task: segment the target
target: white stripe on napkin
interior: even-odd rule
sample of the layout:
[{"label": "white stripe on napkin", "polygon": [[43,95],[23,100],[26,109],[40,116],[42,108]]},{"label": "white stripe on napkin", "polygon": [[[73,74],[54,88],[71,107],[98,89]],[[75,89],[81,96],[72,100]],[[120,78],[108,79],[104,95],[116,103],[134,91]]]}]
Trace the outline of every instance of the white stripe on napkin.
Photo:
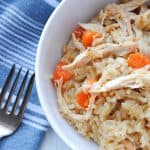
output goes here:
[{"label": "white stripe on napkin", "polygon": [[45,116],[45,115],[42,109],[41,110],[41,106],[34,104],[30,102],[28,102],[27,109],[38,114]]},{"label": "white stripe on napkin", "polygon": [[[37,26],[34,25],[36,24],[33,24],[30,22],[26,20],[22,17],[9,8],[9,10],[7,7],[7,14],[9,12],[12,16],[13,14],[13,18],[15,18],[18,22],[22,22],[26,25],[24,26],[29,26],[33,29],[31,30],[34,30],[40,33],[42,30],[42,28],[40,28]],[[3,9],[5,12],[6,7],[5,9],[5,6],[1,5],[1,2],[0,5],[0,9]]]},{"label": "white stripe on napkin", "polygon": [[56,8],[58,5],[60,3],[55,0],[45,0],[45,2],[46,2],[54,8]]},{"label": "white stripe on napkin", "polygon": [[11,38],[18,38],[16,39],[23,41],[21,42],[26,42],[26,44],[29,44],[34,47],[37,47],[37,43],[33,43],[33,42],[27,39],[22,36],[21,36],[18,34],[17,34],[11,30],[10,30],[4,26],[5,25],[0,24],[0,28],[5,31],[11,35]]},{"label": "white stripe on napkin", "polygon": [[35,57],[35,52],[34,51],[30,51],[30,49],[24,46],[24,47],[20,45],[15,43],[16,42],[13,42],[9,39],[1,35],[0,36],[0,40],[1,38],[3,42],[3,40],[8,44],[10,44],[15,47],[21,50],[21,52],[28,55],[32,57]]},{"label": "white stripe on napkin", "polygon": [[6,11],[6,8],[8,12],[9,11],[17,17],[19,17],[17,18],[23,21],[36,29],[40,30],[45,26],[39,22],[38,22],[35,20],[34,20],[21,11],[17,8],[15,6],[11,5],[5,1],[3,1],[1,0],[0,3],[2,3],[2,4],[6,6],[4,7],[3,7]]},{"label": "white stripe on napkin", "polygon": [[25,119],[28,119],[34,122],[44,126],[49,126],[48,122],[44,119],[36,117],[37,116],[32,116],[31,114],[27,113],[25,113],[24,116]]},{"label": "white stripe on napkin", "polygon": [[[15,22],[10,19],[4,15],[1,15],[1,18],[5,21],[7,21],[10,25],[14,26],[16,30],[19,29],[19,31],[30,36],[34,38],[39,39],[39,34],[38,34],[35,32],[30,31],[27,29],[21,26],[20,26]],[[15,18],[14,17],[14,19],[15,19]]]},{"label": "white stripe on napkin", "polygon": [[[30,67],[31,69],[31,65],[33,69],[34,67],[34,63],[35,65],[34,61],[31,60],[16,53],[15,53],[9,49],[4,48],[6,47],[1,46],[1,50],[4,49],[2,50],[4,51],[3,55],[5,55],[5,58],[11,59],[10,60],[15,58],[15,60],[16,58],[18,62],[19,58],[21,63],[22,61],[22,64],[26,64],[27,66],[27,63]],[[2,53],[2,51],[1,51],[0,52],[1,55]],[[5,53],[6,51],[7,53],[8,54]]]},{"label": "white stripe on napkin", "polygon": [[47,128],[39,125],[35,123],[29,121],[25,119],[24,118],[22,122],[25,124],[38,129],[43,131],[47,131]]},{"label": "white stripe on napkin", "polygon": [[[18,61],[16,60],[12,61],[8,59],[5,58],[7,57],[2,56],[2,55],[1,53],[0,58],[3,62],[0,62],[0,63],[5,65],[6,66],[10,68],[13,64],[17,64],[21,66],[23,66],[21,74],[25,74],[27,70],[26,68],[30,69],[32,72],[34,69],[34,67],[32,66],[28,66],[30,65],[18,63]],[[0,44],[0,49],[2,49],[1,46]],[[28,73],[31,74],[31,72]]]}]

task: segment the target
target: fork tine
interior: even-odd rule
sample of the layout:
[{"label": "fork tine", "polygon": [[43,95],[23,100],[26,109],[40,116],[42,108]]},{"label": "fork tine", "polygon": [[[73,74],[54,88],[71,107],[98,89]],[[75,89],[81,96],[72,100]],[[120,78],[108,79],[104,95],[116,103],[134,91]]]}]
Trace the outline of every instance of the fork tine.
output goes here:
[{"label": "fork tine", "polygon": [[29,69],[26,73],[22,82],[19,90],[16,98],[15,101],[14,105],[11,112],[13,114],[15,114],[17,108],[21,97],[22,96],[25,85],[25,83],[26,83],[29,72]]},{"label": "fork tine", "polygon": [[11,82],[11,80],[14,74],[16,68],[15,64],[14,64],[11,69],[8,75],[5,83],[0,95],[0,107],[2,105],[2,101],[5,96],[6,93],[9,86]]},{"label": "fork tine", "polygon": [[4,111],[7,112],[8,110],[8,108],[10,104],[12,96],[16,88],[20,75],[22,68],[20,68],[16,76],[15,81],[14,81],[10,92],[8,98],[4,107]]},{"label": "fork tine", "polygon": [[33,85],[35,76],[35,72],[31,77],[28,84],[25,94],[22,105],[20,109],[19,116],[23,117],[24,112],[29,98],[30,94],[32,90]]}]

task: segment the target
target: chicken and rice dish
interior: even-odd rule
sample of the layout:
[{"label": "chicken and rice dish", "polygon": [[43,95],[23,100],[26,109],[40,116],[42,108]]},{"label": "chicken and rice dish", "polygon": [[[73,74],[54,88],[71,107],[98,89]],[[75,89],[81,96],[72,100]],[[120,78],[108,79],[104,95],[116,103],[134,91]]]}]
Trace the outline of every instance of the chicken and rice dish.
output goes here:
[{"label": "chicken and rice dish", "polygon": [[102,150],[150,150],[150,7],[148,4],[149,0],[122,0],[117,3],[111,3],[107,5],[92,19],[87,23],[79,23],[73,32],[70,41],[63,47],[63,56],[57,65],[53,75],[52,79],[57,91],[58,101],[60,112],[70,125],[74,127],[82,136],[97,143]]}]

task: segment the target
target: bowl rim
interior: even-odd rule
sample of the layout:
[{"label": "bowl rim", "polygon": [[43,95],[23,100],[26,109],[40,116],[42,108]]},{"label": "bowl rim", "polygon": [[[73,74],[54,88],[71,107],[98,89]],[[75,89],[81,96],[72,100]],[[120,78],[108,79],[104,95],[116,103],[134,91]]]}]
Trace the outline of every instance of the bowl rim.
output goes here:
[{"label": "bowl rim", "polygon": [[50,124],[50,126],[57,135],[67,144],[70,148],[75,149],[77,148],[75,144],[64,134],[63,133],[56,125],[55,127],[55,122],[53,122],[53,117],[50,116],[52,115],[48,115],[49,113],[45,106],[46,104],[46,102],[41,99],[43,99],[42,96],[43,95],[40,89],[40,85],[39,68],[40,65],[38,64],[41,62],[39,62],[41,54],[42,46],[43,41],[44,43],[44,38],[46,34],[49,27],[49,25],[55,17],[60,8],[64,6],[67,1],[68,0],[63,0],[57,7],[49,17],[43,29],[38,45],[36,57],[35,66],[35,80],[37,92],[39,99],[41,105],[47,119]]}]

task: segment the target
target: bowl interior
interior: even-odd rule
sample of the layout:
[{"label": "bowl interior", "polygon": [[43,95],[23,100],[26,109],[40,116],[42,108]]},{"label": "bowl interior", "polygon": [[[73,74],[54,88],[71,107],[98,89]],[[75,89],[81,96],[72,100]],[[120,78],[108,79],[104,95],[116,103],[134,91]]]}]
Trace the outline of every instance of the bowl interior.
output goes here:
[{"label": "bowl interior", "polygon": [[51,76],[56,65],[61,56],[61,50],[64,44],[68,41],[71,34],[76,25],[80,22],[87,22],[91,18],[98,13],[100,9],[104,7],[107,3],[116,1],[114,0],[104,0],[106,1],[98,0],[93,0],[95,1],[89,0],[84,1],[78,0],[63,0],[63,2],[59,5],[55,11],[49,19],[43,31],[39,44],[37,56],[36,61],[36,82],[38,93],[40,100],[41,104],[50,123],[52,127],[57,133],[72,149],[76,149],[80,150],[84,149],[89,150],[96,149],[97,145],[92,142],[88,141],[79,135],[61,116],[58,109],[56,92],[50,80],[50,76]]}]

